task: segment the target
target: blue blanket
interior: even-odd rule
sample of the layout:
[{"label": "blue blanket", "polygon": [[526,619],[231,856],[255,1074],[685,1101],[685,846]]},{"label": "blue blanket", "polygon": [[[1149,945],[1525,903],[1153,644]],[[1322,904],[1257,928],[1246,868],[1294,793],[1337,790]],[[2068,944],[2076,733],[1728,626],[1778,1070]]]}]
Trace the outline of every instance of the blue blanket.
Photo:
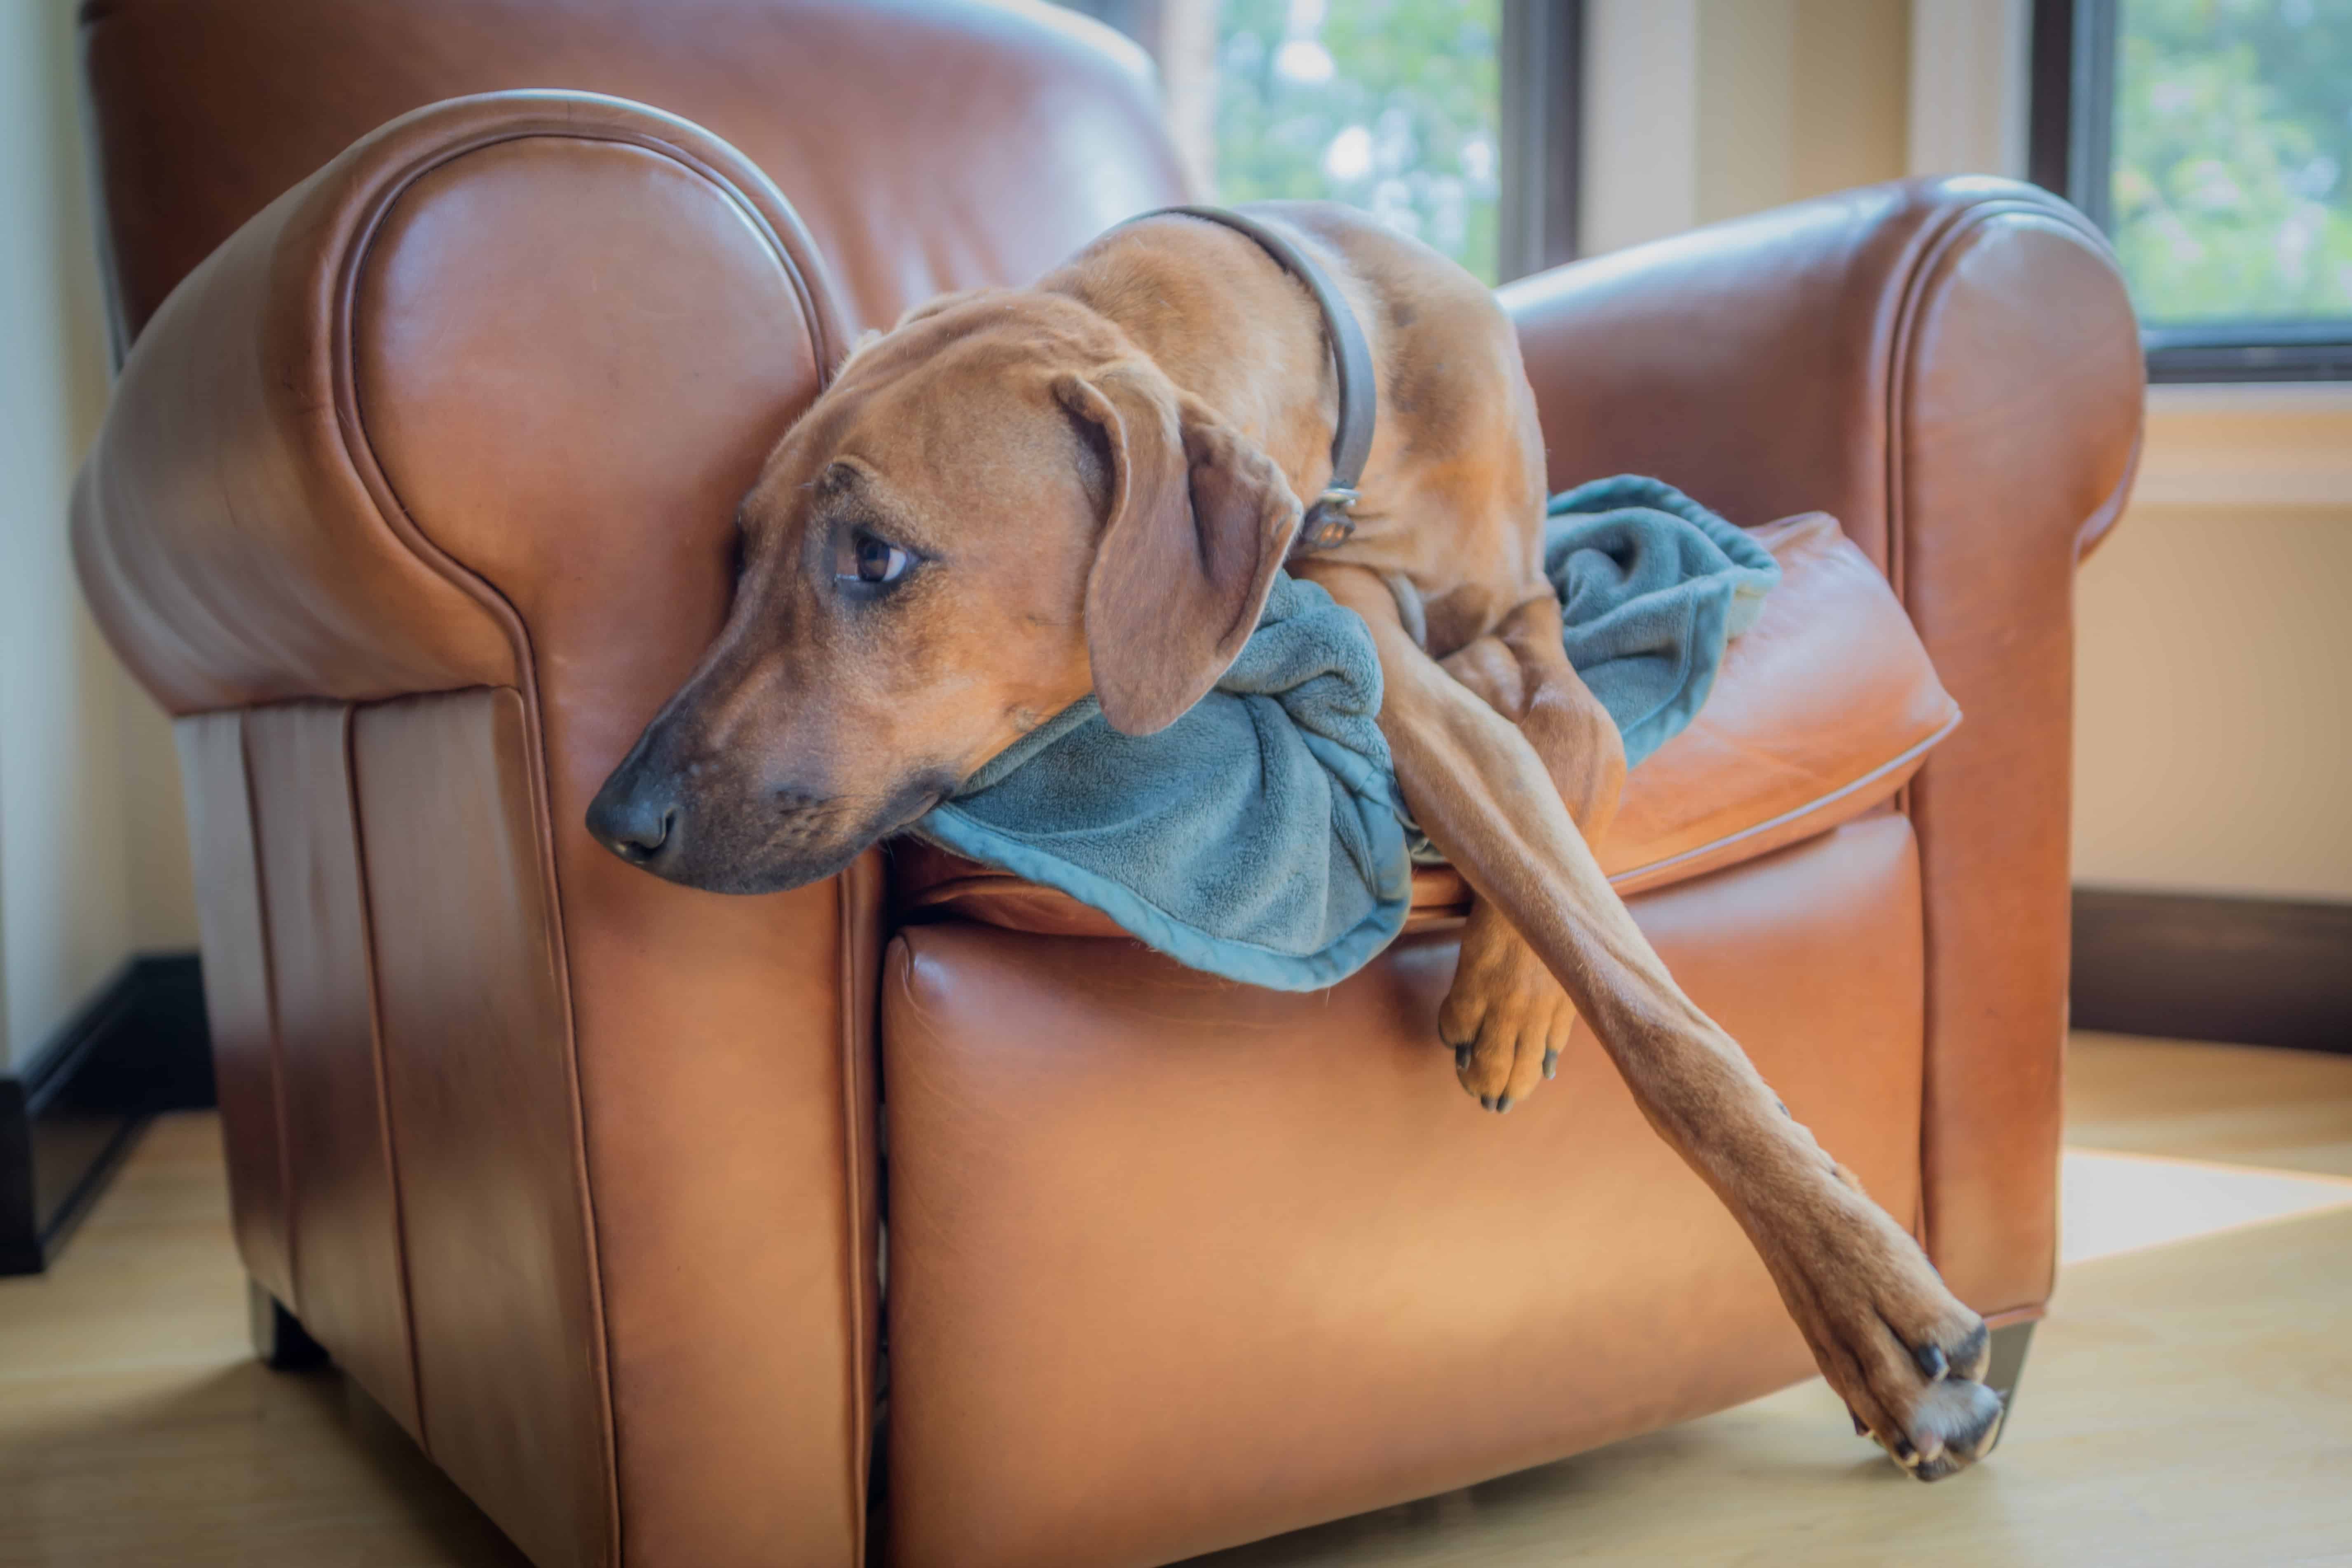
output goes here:
[{"label": "blue blanket", "polygon": [[[916,833],[954,852],[1058,889],[1101,910],[1139,940],[1192,968],[1286,991],[1324,988],[1360,968],[1401,931],[1410,902],[1411,857],[1406,814],[1377,721],[1382,688],[1369,630],[1315,585],[1279,574],[1257,628],[1215,689],[1165,731],[1137,738],[1112,731],[1091,697],[1055,716],[981,769],[959,794],[918,822]],[[1569,658],[1621,727],[1631,765],[1680,731],[1706,700],[1727,642],[1752,623],[1780,571],[1769,554],[1731,524],[1659,481],[1629,476],[1593,482],[1553,499],[1547,526],[1545,569],[1561,600]]]}]

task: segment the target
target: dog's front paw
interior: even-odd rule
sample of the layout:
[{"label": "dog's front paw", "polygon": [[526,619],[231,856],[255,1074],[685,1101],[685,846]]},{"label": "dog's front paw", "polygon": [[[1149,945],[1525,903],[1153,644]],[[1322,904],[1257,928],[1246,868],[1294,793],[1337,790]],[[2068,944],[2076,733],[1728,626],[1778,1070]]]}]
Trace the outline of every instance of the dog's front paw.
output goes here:
[{"label": "dog's front paw", "polygon": [[1513,927],[1481,903],[1465,924],[1456,976],[1438,1016],[1441,1039],[1454,1054],[1458,1080],[1486,1109],[1503,1112],[1528,1098],[1553,1072],[1577,1016],[1563,989]]},{"label": "dog's front paw", "polygon": [[1826,1379],[1845,1402],[1856,1423],[1912,1475],[1926,1482],[1953,1475],[1992,1450],[2004,1415],[2001,1398],[1981,1381],[1990,1366],[1990,1337],[1981,1318],[1952,1296],[1916,1244],[1855,1187],[1842,1183],[1798,1230],[1802,1239],[1768,1262]]}]

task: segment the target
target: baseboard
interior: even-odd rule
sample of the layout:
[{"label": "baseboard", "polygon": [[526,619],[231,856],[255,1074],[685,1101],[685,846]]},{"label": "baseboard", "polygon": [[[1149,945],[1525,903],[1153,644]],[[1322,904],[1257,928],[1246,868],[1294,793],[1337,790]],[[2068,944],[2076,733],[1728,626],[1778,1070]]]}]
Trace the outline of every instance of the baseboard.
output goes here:
[{"label": "baseboard", "polygon": [[53,1260],[151,1117],[163,1110],[205,1107],[215,1102],[209,1044],[198,960],[193,953],[134,956],[51,1040],[10,1075],[0,1075],[0,1275],[38,1273]]},{"label": "baseboard", "polygon": [[2074,889],[2073,924],[2072,1024],[2078,1028],[2168,1037],[2352,1052],[2352,904],[2297,902],[2079,887]]}]

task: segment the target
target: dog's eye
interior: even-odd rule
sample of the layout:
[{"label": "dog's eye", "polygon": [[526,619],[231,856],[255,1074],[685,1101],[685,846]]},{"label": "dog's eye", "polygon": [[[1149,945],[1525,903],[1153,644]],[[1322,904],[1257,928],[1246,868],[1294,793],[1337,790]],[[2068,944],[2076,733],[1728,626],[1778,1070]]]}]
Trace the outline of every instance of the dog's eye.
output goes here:
[{"label": "dog's eye", "polygon": [[912,559],[906,551],[875,535],[860,532],[847,541],[846,559],[837,562],[836,574],[839,579],[870,584],[892,583],[902,575]]}]

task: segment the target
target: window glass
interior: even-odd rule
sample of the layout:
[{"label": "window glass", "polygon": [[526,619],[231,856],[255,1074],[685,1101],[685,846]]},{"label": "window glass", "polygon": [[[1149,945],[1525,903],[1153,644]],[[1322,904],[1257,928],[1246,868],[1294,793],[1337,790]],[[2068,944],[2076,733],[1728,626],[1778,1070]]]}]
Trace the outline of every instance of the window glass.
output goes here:
[{"label": "window glass", "polygon": [[1499,162],[1498,0],[1223,0],[1218,15],[1215,101],[1215,183],[1219,201],[1233,203],[1271,198],[1331,199],[1358,205],[1450,256],[1489,282],[1495,280]]},{"label": "window glass", "polygon": [[2352,0],[2119,0],[2110,205],[2112,233],[2141,317],[2152,327],[2228,321],[2289,321],[2352,316]]},{"label": "window glass", "polygon": [[1332,199],[1362,207],[1451,257],[1490,283],[1496,280],[1498,234],[1500,88],[1497,55],[1504,0],[1061,0],[1130,34],[1157,58],[1172,135],[1186,163],[1222,204],[1273,199]]}]

